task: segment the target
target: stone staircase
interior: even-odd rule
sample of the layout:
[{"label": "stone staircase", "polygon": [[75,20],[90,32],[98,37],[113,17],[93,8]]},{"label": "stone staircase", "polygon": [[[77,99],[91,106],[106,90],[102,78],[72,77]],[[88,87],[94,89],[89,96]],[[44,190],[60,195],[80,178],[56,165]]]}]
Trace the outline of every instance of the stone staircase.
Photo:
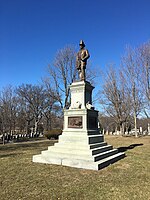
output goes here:
[{"label": "stone staircase", "polygon": [[47,151],[42,151],[40,155],[37,155],[33,156],[33,162],[46,163],[51,164],[55,164],[73,167],[80,168],[95,170],[98,170],[103,168],[125,157],[125,153],[119,153],[117,149],[113,149],[112,145],[107,144],[104,140],[104,139],[103,135],[97,134],[99,135],[88,135],[85,133],[76,133],[76,135],[73,133],[66,133],[62,132],[64,133],[59,137],[59,141],[57,144],[56,142],[54,146],[49,146]]}]

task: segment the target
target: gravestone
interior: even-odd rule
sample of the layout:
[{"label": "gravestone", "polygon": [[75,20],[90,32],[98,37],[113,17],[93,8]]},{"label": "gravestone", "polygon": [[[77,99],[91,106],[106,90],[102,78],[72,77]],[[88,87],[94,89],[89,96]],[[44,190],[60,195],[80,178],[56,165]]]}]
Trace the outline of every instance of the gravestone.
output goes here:
[{"label": "gravestone", "polygon": [[93,108],[92,103],[92,90],[95,88],[88,82],[84,80],[82,81],[78,81],[74,82],[70,85],[71,97],[71,104],[69,108],[64,110],[64,126],[63,130],[62,135],[59,136],[59,141],[53,146],[48,147],[48,150],[42,151],[40,155],[33,156],[33,162],[46,163],[51,164],[55,164],[73,167],[87,169],[98,170],[111,164],[117,161],[125,156],[124,152],[119,154],[117,149],[113,149],[112,145],[107,144],[104,140],[104,135],[99,133],[98,124],[98,111]]},{"label": "gravestone", "polygon": [[148,135],[150,135],[150,123],[148,123]]}]

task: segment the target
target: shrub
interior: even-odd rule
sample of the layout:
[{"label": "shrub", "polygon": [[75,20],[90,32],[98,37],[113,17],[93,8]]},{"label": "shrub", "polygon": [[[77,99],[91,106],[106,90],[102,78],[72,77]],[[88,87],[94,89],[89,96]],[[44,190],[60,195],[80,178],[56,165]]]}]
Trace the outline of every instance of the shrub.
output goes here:
[{"label": "shrub", "polygon": [[62,134],[62,130],[60,129],[51,129],[53,130],[45,131],[44,135],[47,139],[51,140],[49,139],[58,139],[59,135],[61,135]]}]

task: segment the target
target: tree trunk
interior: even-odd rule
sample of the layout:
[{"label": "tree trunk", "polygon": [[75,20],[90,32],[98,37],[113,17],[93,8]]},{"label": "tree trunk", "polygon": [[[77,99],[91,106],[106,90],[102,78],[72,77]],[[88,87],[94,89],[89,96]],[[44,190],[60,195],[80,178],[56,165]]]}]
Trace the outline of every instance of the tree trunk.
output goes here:
[{"label": "tree trunk", "polygon": [[26,134],[29,134],[29,132],[30,120],[27,120],[26,127]]},{"label": "tree trunk", "polygon": [[124,123],[121,123],[120,126],[120,135],[124,135]]},{"label": "tree trunk", "polygon": [[51,124],[51,116],[50,118],[46,118],[46,129],[47,131],[52,129]]},{"label": "tree trunk", "polygon": [[125,131],[125,128],[124,123],[122,123],[121,128],[121,135],[124,135]]},{"label": "tree trunk", "polygon": [[3,145],[5,145],[5,134],[3,134]]},{"label": "tree trunk", "polygon": [[38,122],[39,121],[35,120],[35,127],[34,132],[36,136],[37,134],[37,132]]},{"label": "tree trunk", "polygon": [[134,118],[135,130],[135,137],[138,137],[137,128],[137,121],[136,112],[134,112]]}]

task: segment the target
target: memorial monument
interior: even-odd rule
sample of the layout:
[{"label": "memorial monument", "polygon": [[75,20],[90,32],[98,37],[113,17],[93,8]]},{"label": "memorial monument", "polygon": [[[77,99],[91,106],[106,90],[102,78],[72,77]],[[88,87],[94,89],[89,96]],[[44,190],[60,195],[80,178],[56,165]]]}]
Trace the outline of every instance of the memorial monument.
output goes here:
[{"label": "memorial monument", "polygon": [[98,111],[94,109],[94,107],[92,104],[92,91],[94,88],[86,79],[86,75],[85,71],[87,63],[87,60],[90,56],[88,51],[85,47],[84,43],[81,39],[80,44],[80,49],[77,54],[76,61],[76,67],[79,73],[80,80],[74,82],[70,85],[71,97],[71,104],[69,109],[64,109],[64,125],[62,135],[59,136],[59,141],[53,146],[48,147],[48,150],[42,151],[40,155],[33,156],[33,162],[46,163],[50,164],[54,164],[87,169],[98,170],[107,166],[117,161],[125,156],[124,152],[119,154],[117,149],[113,149],[112,145],[108,145],[104,140],[104,136],[99,133],[98,124]]}]

